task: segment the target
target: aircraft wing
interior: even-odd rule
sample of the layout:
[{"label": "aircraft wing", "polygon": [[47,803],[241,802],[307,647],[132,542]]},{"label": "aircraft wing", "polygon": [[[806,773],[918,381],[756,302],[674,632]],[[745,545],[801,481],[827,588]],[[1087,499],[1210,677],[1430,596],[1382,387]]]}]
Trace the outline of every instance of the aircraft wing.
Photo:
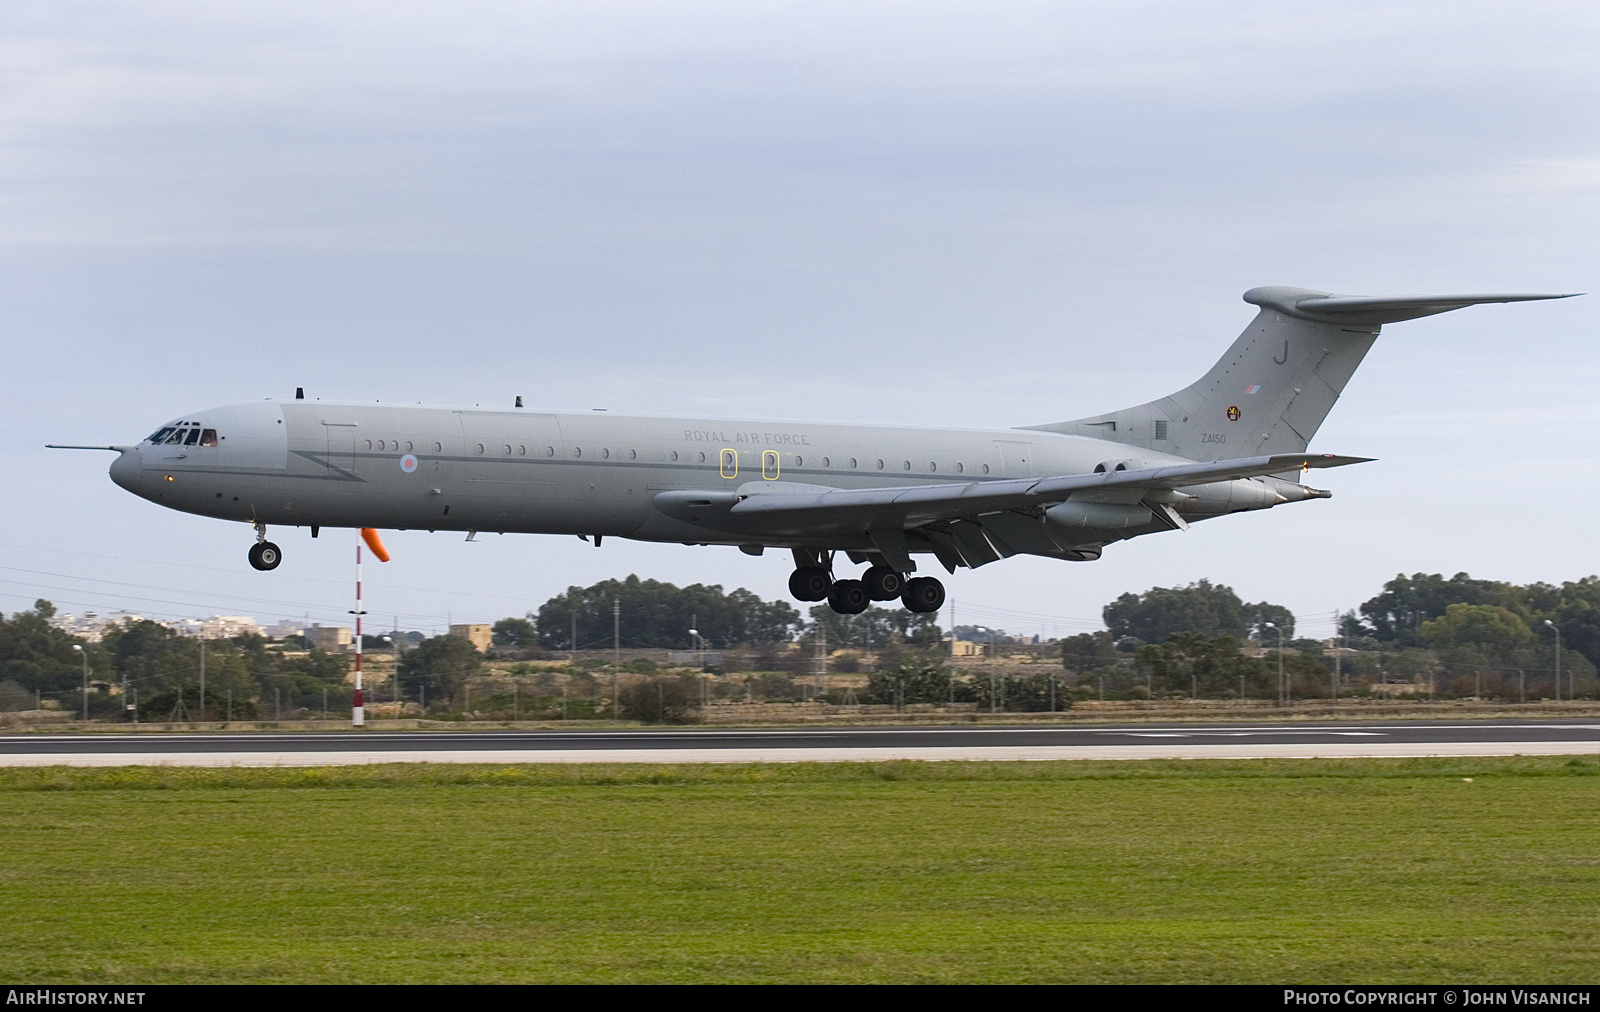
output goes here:
[{"label": "aircraft wing", "polygon": [[875,521],[894,520],[903,528],[999,511],[1023,509],[1065,501],[1073,493],[1081,490],[1142,488],[1155,490],[1267,475],[1309,468],[1326,468],[1364,462],[1372,458],[1329,455],[1283,454],[1088,474],[909,487],[893,487],[797,492],[774,491],[753,493],[730,506],[731,517],[767,521],[787,527],[798,521],[806,527],[831,527],[845,520],[864,529]]}]

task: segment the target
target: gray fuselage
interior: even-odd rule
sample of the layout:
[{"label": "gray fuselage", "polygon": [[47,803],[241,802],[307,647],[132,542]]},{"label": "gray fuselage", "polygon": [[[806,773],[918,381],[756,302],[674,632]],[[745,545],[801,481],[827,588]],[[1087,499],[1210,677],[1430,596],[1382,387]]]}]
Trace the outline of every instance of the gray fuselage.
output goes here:
[{"label": "gray fuselage", "polygon": [[[528,409],[494,410],[294,400],[239,404],[194,412],[161,429],[213,431],[204,441],[144,442],[126,449],[110,469],[117,484],[162,506],[206,516],[269,525],[605,535],[651,541],[864,550],[872,547],[865,534],[834,530],[769,537],[731,522],[723,529],[669,516],[652,503],[653,496],[673,490],[752,491],[804,485],[855,489],[1085,473],[1106,461],[1182,462],[1185,458],[1082,436],[1023,430],[969,430],[630,416],[610,413],[551,413]],[[1279,502],[1259,480],[1201,486],[1183,511],[1190,520]],[[1085,533],[1084,542],[1101,542],[1168,528],[1153,524],[1149,528]],[[1035,553],[1078,558],[1051,542]]]}]

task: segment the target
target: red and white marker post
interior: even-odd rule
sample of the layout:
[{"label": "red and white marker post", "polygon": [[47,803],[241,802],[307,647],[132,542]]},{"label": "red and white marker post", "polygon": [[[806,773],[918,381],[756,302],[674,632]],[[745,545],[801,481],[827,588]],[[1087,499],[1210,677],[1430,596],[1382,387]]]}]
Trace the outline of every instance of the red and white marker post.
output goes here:
[{"label": "red and white marker post", "polygon": [[361,545],[358,541],[356,552],[356,592],[355,597],[356,607],[352,613],[355,617],[355,684],[352,709],[352,725],[359,728],[364,726],[364,711],[362,669],[362,617],[365,613],[362,609],[362,560]]}]

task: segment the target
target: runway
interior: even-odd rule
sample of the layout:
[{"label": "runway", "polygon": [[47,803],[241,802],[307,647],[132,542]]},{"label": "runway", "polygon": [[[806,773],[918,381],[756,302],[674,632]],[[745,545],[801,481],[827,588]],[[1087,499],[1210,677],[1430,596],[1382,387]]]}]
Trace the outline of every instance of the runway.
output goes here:
[{"label": "runway", "polygon": [[452,763],[705,763],[920,760],[1079,760],[1320,758],[1600,754],[1600,723],[1577,721],[1423,721],[1386,723],[1069,725],[1016,727],[818,728],[745,730],[643,730],[411,732],[335,732],[69,735],[0,737],[0,766],[113,766],[136,765],[211,766],[308,766],[419,762]]}]

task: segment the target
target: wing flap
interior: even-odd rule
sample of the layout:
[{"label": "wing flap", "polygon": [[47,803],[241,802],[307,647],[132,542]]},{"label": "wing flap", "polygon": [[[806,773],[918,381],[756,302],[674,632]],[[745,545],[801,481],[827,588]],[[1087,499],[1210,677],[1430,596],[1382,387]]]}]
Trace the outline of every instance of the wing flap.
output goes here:
[{"label": "wing flap", "polygon": [[863,530],[879,521],[890,519],[909,526],[1062,502],[1079,490],[1114,488],[1170,489],[1197,484],[1366,462],[1369,458],[1330,455],[1282,454],[1092,474],[910,487],[886,487],[797,494],[781,492],[752,494],[733,505],[729,513],[735,518],[754,520],[804,519],[819,525],[858,521]]}]

